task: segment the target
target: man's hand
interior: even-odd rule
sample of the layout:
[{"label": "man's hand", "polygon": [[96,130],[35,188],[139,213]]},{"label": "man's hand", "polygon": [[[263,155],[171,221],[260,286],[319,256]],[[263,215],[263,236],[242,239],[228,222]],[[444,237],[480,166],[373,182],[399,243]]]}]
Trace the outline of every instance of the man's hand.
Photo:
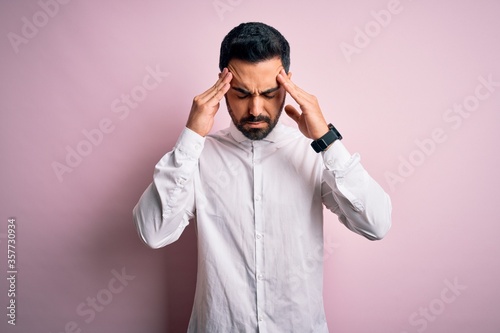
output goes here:
[{"label": "man's hand", "polygon": [[187,122],[186,127],[204,137],[210,132],[214,123],[214,118],[219,108],[220,101],[229,89],[232,78],[232,73],[229,72],[227,68],[224,68],[222,72],[219,74],[219,78],[213,86],[203,93],[194,98],[191,110]]},{"label": "man's hand", "polygon": [[290,80],[291,72],[288,76],[283,68],[278,75],[277,80],[297,103],[300,107],[301,113],[291,105],[285,105],[285,113],[297,123],[300,130],[305,136],[314,140],[318,139],[328,132],[329,129],[320,108],[316,97],[306,92],[297,86]]}]

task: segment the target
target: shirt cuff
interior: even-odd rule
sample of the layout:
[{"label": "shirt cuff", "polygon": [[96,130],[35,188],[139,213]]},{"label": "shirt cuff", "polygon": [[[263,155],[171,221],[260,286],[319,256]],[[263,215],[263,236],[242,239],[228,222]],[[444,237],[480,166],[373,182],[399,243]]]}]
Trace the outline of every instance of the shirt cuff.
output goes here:
[{"label": "shirt cuff", "polygon": [[336,140],[327,150],[322,152],[323,158],[325,165],[328,170],[337,171],[343,170],[349,163],[352,157],[349,152],[340,140]]},{"label": "shirt cuff", "polygon": [[175,146],[175,150],[177,150],[193,159],[198,159],[200,156],[204,146],[205,138],[193,131],[186,127],[181,133],[177,141]]}]

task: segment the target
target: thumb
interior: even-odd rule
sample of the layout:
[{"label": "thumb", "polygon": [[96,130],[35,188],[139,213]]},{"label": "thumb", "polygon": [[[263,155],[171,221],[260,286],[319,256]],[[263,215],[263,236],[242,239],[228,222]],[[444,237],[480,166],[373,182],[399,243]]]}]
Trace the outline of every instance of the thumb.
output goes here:
[{"label": "thumb", "polygon": [[285,111],[287,115],[291,118],[298,124],[299,122],[300,117],[300,113],[291,105],[286,105],[285,107]]}]

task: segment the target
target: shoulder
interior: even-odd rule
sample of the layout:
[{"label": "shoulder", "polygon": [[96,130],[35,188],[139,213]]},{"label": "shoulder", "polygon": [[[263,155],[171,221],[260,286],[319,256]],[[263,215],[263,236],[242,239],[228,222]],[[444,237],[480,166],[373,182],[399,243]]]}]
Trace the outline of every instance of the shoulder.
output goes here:
[{"label": "shoulder", "polygon": [[282,124],[278,124],[273,131],[269,136],[274,142],[280,146],[287,145],[294,145],[297,149],[309,147],[311,140],[304,136],[297,128]]}]

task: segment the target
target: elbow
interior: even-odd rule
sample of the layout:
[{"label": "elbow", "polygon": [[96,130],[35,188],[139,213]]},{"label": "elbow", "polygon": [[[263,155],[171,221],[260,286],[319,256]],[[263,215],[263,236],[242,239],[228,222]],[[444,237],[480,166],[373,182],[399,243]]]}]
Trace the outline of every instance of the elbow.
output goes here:
[{"label": "elbow", "polygon": [[154,249],[159,249],[165,247],[167,244],[162,240],[156,237],[147,237],[139,233],[140,236],[144,244],[146,244],[149,248]]},{"label": "elbow", "polygon": [[372,237],[367,237],[368,239],[373,240],[381,240],[385,238],[391,228],[392,224],[392,219],[391,215],[392,211],[392,206],[391,201],[388,195],[386,195],[385,207],[387,207],[382,211],[385,213],[380,214],[372,219],[373,221],[370,236]]},{"label": "elbow", "polygon": [[161,236],[158,232],[155,232],[144,227],[144,225],[139,223],[135,219],[138,234],[143,243],[152,249],[159,249],[171,243],[172,241],[169,242],[169,239]]},{"label": "elbow", "polygon": [[381,239],[385,238],[389,231],[391,227],[391,221],[390,219],[386,221],[377,225],[376,227],[372,229],[370,233],[365,235],[366,238],[372,241],[383,240]]},{"label": "elbow", "polygon": [[140,209],[138,204],[133,210],[133,218],[137,233],[144,244],[153,249],[158,249],[166,245],[163,240],[159,237],[158,233],[152,227],[151,223],[146,223],[145,218],[141,213]]},{"label": "elbow", "polygon": [[369,240],[374,241],[383,239],[388,233],[391,227],[391,219],[369,218],[364,217],[357,220],[357,223],[353,223],[353,221],[348,222],[344,219],[343,223],[351,230]]},{"label": "elbow", "polygon": [[170,228],[165,224],[162,223],[160,216],[150,216],[141,214],[141,210],[136,206],[133,211],[133,216],[138,234],[142,241],[149,247],[153,249],[157,249],[162,248],[178,240],[184,229],[189,223],[182,221],[180,223],[175,229]]},{"label": "elbow", "polygon": [[185,225],[179,227],[174,233],[164,235],[164,234],[158,232],[154,233],[146,233],[139,231],[140,236],[143,241],[146,245],[152,249],[159,249],[171,244],[178,240],[185,226]]}]

